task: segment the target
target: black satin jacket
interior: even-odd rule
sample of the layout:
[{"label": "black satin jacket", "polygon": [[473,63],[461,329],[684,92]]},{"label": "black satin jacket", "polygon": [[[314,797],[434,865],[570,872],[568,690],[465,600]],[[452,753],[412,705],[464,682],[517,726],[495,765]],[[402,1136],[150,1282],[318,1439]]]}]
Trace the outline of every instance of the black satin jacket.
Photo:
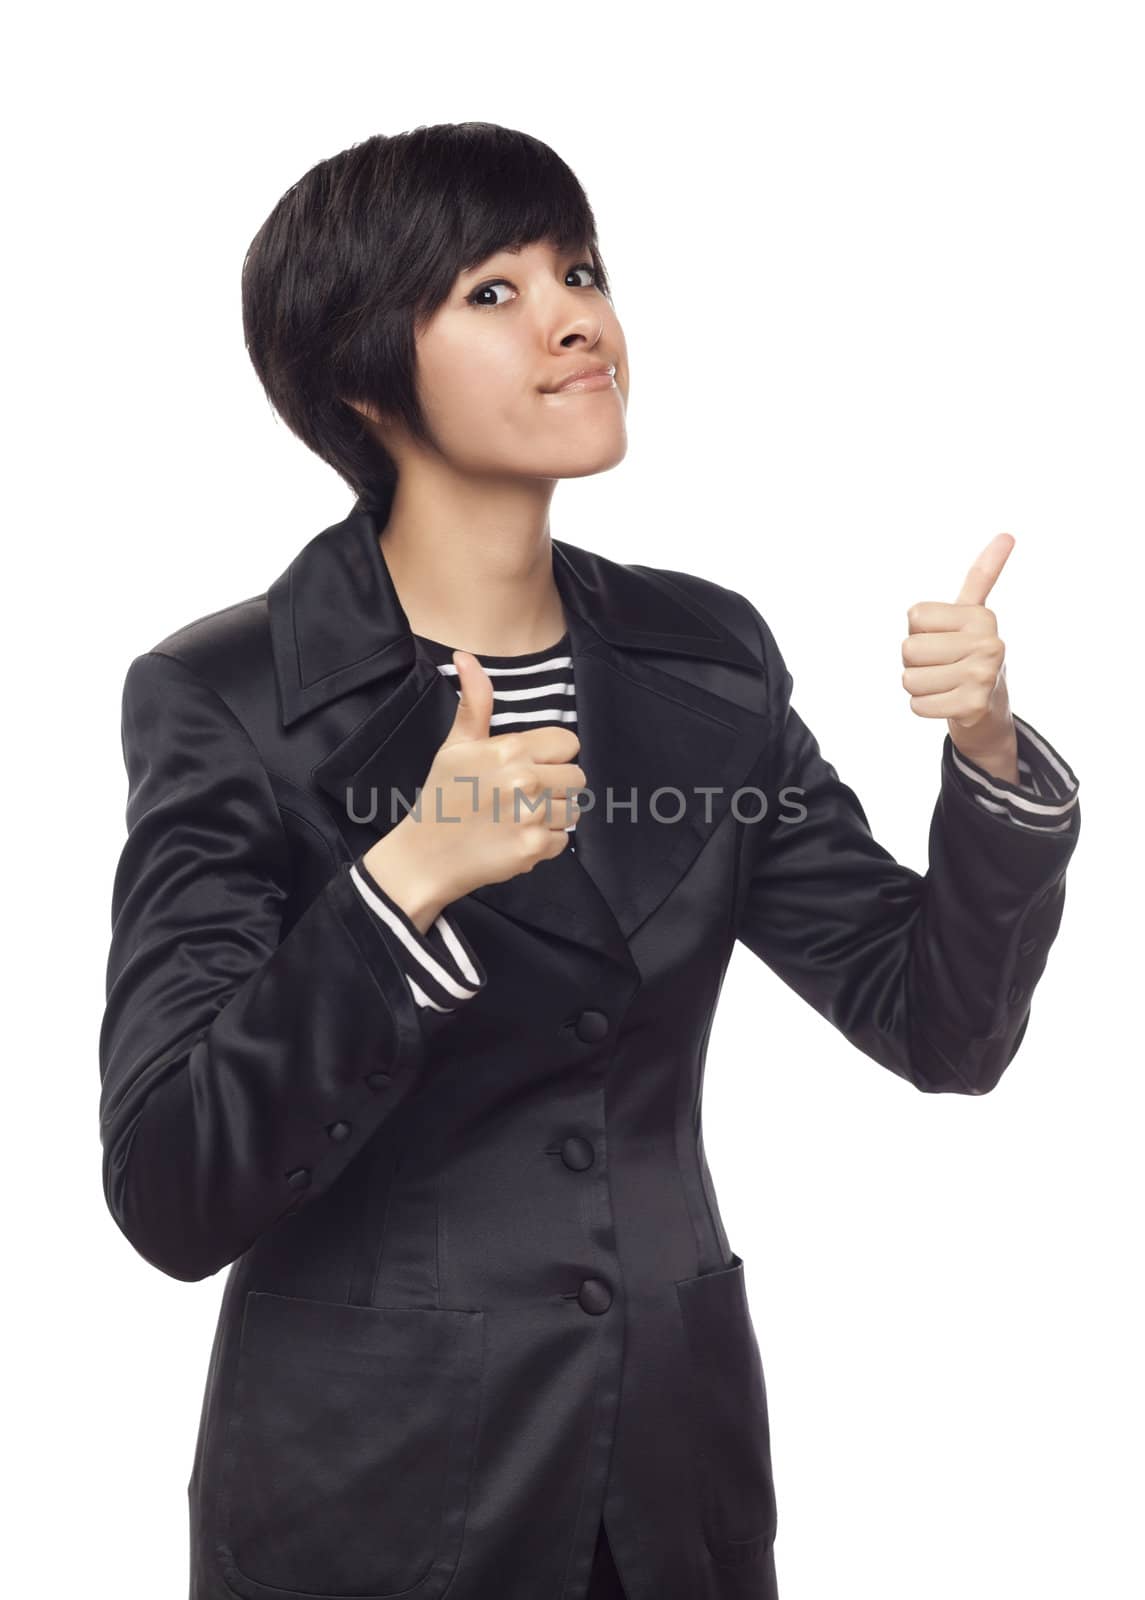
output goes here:
[{"label": "black satin jacket", "polygon": [[[1080,813],[1059,833],[1024,829],[976,804],[954,769],[947,735],[925,876],[895,862],[789,702],[792,681],[768,624],[742,595],[689,573],[618,563],[554,538],[553,567],[571,633],[583,771],[595,802],[577,822],[576,849],[447,907],[487,970],[482,991],[445,1015],[415,1006],[392,935],[349,882],[350,863],[393,823],[391,791],[411,802],[456,714],[456,694],[413,638],[377,542],[384,515],[363,503],[312,539],[265,593],[193,622],[130,662],[122,696],[128,833],[117,868],[100,1059],[105,1194],[116,1223],[147,1262],[184,1281],[227,1270],[190,1480],[191,1600],[582,1600],[602,1514],[631,1600],[774,1600],[776,1513],[764,1380],[739,1257],[726,1236],[701,1137],[705,1050],[727,963],[738,939],[870,1058],[923,1092],[989,1092],[1017,1051],[1060,918]],[[762,1066],[764,1029],[741,1044],[748,1073]]]}]

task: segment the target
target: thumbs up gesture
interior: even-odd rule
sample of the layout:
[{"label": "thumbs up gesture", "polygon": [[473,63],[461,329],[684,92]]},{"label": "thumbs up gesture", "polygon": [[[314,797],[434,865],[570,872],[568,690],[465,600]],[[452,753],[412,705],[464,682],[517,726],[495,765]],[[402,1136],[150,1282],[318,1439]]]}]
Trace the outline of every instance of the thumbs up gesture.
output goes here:
[{"label": "thumbs up gesture", "polygon": [[508,879],[564,852],[577,819],[575,792],[586,785],[585,773],[574,761],[581,744],[570,728],[556,725],[498,735],[489,733],[495,697],[491,680],[474,654],[456,649],[453,654],[461,692],[455,719],[421,787],[420,804],[371,848],[366,861],[373,876],[404,906],[423,931],[443,907],[476,887]]},{"label": "thumbs up gesture", "polygon": [[910,709],[921,718],[945,717],[952,742],[963,755],[995,775],[1017,783],[1017,735],[1009,705],[1005,671],[1005,646],[998,634],[996,614],[984,604],[1016,542],[1008,532],[995,536],[971,566],[955,603],[919,602],[908,609],[909,636],[902,641],[903,686],[910,696]]}]

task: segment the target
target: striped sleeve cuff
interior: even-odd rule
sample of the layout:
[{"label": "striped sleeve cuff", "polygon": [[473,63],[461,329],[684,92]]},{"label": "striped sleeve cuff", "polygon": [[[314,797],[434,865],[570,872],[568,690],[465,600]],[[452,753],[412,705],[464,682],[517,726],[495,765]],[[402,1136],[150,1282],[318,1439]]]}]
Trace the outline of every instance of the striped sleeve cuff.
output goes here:
[{"label": "striped sleeve cuff", "polygon": [[1017,733],[1019,780],[1016,784],[995,776],[957,750],[948,731],[946,738],[946,753],[952,768],[965,789],[973,794],[982,807],[1017,826],[1040,831],[1065,832],[1071,827],[1078,802],[1079,783],[1073,771],[1056,750],[1029,724],[1015,715],[1013,719]]},{"label": "striped sleeve cuff", "polygon": [[421,1008],[443,1013],[454,1012],[462,1001],[470,999],[484,987],[487,975],[480,959],[462,932],[441,913],[424,935],[406,912],[381,886],[365,866],[364,851],[351,865],[349,876],[365,903],[396,937],[405,976],[417,1005]]}]

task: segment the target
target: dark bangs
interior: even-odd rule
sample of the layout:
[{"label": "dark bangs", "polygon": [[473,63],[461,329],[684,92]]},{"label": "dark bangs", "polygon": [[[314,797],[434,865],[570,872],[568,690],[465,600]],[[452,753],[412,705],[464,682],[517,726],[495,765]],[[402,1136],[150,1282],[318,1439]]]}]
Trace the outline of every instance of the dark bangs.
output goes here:
[{"label": "dark bangs", "polygon": [[377,135],[317,164],[283,195],[252,241],[242,267],[242,313],[246,348],[270,402],[286,425],[345,480],[360,499],[385,507],[397,476],[392,460],[347,401],[353,399],[400,418],[420,442],[431,442],[416,396],[416,329],[446,301],[459,275],[499,251],[547,240],[560,250],[583,250],[604,295],[610,294],[588,199],[572,170],[548,145],[527,134],[484,121],[426,126],[393,136]]}]

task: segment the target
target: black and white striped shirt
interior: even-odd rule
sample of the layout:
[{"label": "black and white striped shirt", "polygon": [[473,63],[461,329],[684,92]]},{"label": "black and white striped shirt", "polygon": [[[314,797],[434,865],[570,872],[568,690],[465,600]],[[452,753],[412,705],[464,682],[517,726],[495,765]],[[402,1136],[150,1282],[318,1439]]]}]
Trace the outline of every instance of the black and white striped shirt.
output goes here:
[{"label": "black and white striped shirt", "polygon": [[[1078,798],[1078,780],[1064,759],[1031,725],[1016,716],[1019,780],[1016,784],[997,778],[962,755],[947,735],[944,747],[953,777],[986,809],[1017,828],[1063,831],[1069,827]],[[403,909],[380,886],[364,864],[364,851],[351,866],[351,878],[368,905],[398,937],[405,953],[407,979],[417,1005],[448,1013],[480,991],[486,981],[486,972],[471,945],[443,912],[423,935]],[[494,702],[489,733],[498,734],[554,724],[577,726],[570,638],[567,632],[553,645],[537,652],[477,657],[493,682]],[[449,645],[417,635],[444,677],[455,682],[458,675]],[[575,850],[575,825],[570,826],[569,850]]]}]

